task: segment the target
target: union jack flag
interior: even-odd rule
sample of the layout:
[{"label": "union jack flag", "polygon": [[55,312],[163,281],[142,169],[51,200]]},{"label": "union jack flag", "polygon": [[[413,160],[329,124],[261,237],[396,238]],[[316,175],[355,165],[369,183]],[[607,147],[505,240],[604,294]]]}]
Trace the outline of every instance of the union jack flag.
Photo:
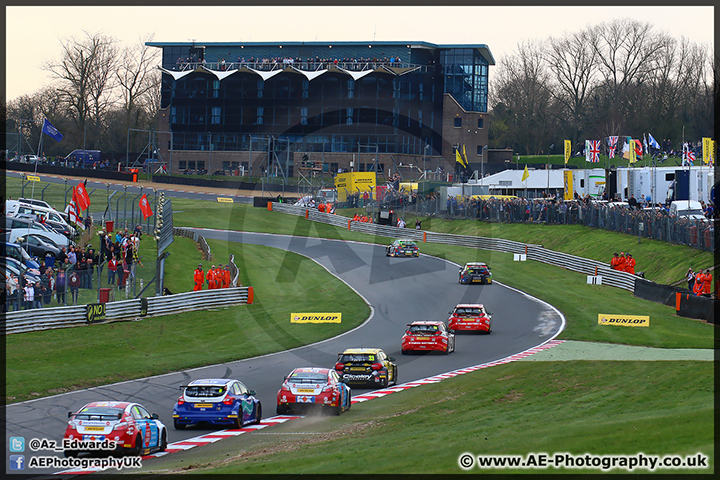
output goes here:
[{"label": "union jack flag", "polygon": [[599,158],[601,145],[601,141],[597,140],[586,140],[586,161],[590,162],[595,163],[599,162]]},{"label": "union jack flag", "polygon": [[687,157],[690,162],[694,162],[696,160],[696,156],[694,151],[689,149],[687,155]]},{"label": "union jack flag", "polygon": [[75,201],[74,194],[73,197],[67,206],[66,205],[65,213],[67,213],[70,221],[71,222],[77,225],[84,230],[85,228],[80,217],[79,211]]},{"label": "union jack flag", "polygon": [[609,158],[614,158],[617,145],[619,137],[617,136],[609,136],[608,139],[608,150]]}]

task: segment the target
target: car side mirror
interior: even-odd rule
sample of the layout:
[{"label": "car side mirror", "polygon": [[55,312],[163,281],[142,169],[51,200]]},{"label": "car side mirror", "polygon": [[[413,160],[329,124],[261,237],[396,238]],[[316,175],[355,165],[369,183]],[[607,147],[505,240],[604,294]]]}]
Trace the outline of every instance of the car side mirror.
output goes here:
[{"label": "car side mirror", "polygon": [[159,418],[158,414],[154,413],[152,413],[151,416],[152,419],[159,419]]},{"label": "car side mirror", "polygon": [[68,418],[71,418],[74,414],[74,412],[68,412]]},{"label": "car side mirror", "polygon": [[256,391],[254,390],[250,390],[246,393],[249,395],[254,396],[256,395]]},{"label": "car side mirror", "polygon": [[487,311],[489,312],[485,312],[489,315],[492,315],[494,313]]},{"label": "car side mirror", "polygon": [[388,358],[391,362],[395,362],[396,361],[394,357],[388,357]]}]

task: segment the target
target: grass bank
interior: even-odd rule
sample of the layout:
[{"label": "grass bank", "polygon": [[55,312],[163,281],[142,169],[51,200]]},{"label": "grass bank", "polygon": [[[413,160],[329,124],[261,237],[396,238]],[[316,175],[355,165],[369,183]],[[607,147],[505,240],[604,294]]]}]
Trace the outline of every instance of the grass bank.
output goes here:
[{"label": "grass bank", "polygon": [[[366,474],[446,474],[463,472],[458,465],[459,454],[467,452],[477,455],[526,455],[531,452],[607,455],[691,455],[701,452],[710,458],[710,468],[698,470],[677,469],[659,470],[654,473],[710,473],[714,471],[714,426],[712,420],[714,411],[713,362],[578,362],[519,362],[493,367],[353,405],[350,411],[334,418],[308,417],[272,428],[273,435],[247,434],[203,447],[157,459],[147,465],[144,470],[165,473],[187,471],[199,474],[331,474],[351,471]],[[469,473],[603,473],[598,469],[587,470],[514,468],[482,470],[476,467]],[[680,377],[684,388],[676,387]],[[609,473],[626,473],[622,469]]]},{"label": "grass bank", "polygon": [[[369,314],[369,308],[352,290],[314,262],[302,256],[263,246],[226,244],[210,241],[211,248],[220,254],[244,255],[241,275],[247,285],[252,285],[256,293],[254,304],[183,313],[133,321],[10,335],[6,337],[6,399],[8,403],[84,388],[206,365],[231,361],[288,349],[335,336],[362,323]],[[296,325],[289,322],[291,311],[338,311],[338,307],[343,313],[343,324]],[[295,283],[290,288],[277,288],[277,280],[289,272],[295,273],[304,281]],[[193,277],[190,270],[182,278]]]}]

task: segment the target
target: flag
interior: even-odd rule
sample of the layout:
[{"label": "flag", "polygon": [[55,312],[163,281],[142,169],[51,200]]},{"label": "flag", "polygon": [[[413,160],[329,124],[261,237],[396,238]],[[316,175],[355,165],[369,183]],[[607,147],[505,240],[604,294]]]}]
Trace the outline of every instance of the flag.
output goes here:
[{"label": "flag", "polygon": [[468,167],[466,159],[461,155],[459,148],[456,148],[456,162],[459,163],[462,167],[466,168]]},{"label": "flag", "polygon": [[74,194],[76,203],[80,210],[83,211],[87,209],[91,203],[90,198],[87,192],[85,185],[81,182],[77,187]]},{"label": "flag", "polygon": [[616,150],[619,137],[617,136],[609,136],[608,139],[608,152],[609,158],[614,158],[615,156],[615,150]]},{"label": "flag", "polygon": [[630,159],[630,150],[629,145],[630,137],[624,137],[624,141],[622,149],[622,157],[625,159]]},{"label": "flag", "polygon": [[63,135],[48,121],[46,117],[43,122],[42,132],[48,135],[58,142],[62,141]]},{"label": "flag", "polygon": [[527,165],[525,165],[525,168],[522,176],[521,181],[525,181],[529,177],[529,173]]},{"label": "flag", "polygon": [[572,145],[571,140],[564,140],[564,163],[567,164],[571,156]]},{"label": "flag", "polygon": [[703,156],[702,158],[703,164],[709,164],[712,159],[712,146],[713,140],[709,137],[702,137],[702,150]]},{"label": "flag", "polygon": [[635,143],[634,148],[636,156],[642,156],[643,152],[642,144],[641,143],[639,139],[635,139],[634,142]]},{"label": "flag", "polygon": [[590,162],[595,163],[599,162],[600,148],[600,140],[586,140],[586,161]]},{"label": "flag", "polygon": [[150,206],[145,194],[143,194],[141,198],[139,203],[139,207],[143,215],[143,219],[146,220],[149,216],[153,215],[153,213]]},{"label": "flag", "polygon": [[80,228],[85,229],[85,228],[81,220],[75,200],[75,189],[73,189],[73,195],[69,203],[65,209],[65,213],[67,214],[70,221],[71,222],[78,225]]},{"label": "flag", "polygon": [[644,133],[643,143],[645,151],[644,149],[645,154],[646,153],[649,153],[648,143],[645,135]]},{"label": "flag", "polygon": [[696,159],[696,157],[694,151],[690,149],[688,149],[687,157],[688,161],[692,164]]},{"label": "flag", "polygon": [[660,149],[661,148],[659,144],[650,133],[648,133],[649,145],[654,148]]}]

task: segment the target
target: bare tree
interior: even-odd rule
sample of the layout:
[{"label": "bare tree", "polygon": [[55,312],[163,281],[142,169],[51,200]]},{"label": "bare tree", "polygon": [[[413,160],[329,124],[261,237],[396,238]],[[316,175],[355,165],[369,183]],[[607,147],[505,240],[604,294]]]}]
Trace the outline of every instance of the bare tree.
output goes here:
[{"label": "bare tree", "polygon": [[567,125],[573,145],[577,143],[579,134],[588,127],[588,113],[587,100],[592,91],[599,66],[596,60],[597,52],[589,42],[587,30],[579,32],[567,34],[563,37],[550,39],[545,56],[554,85],[551,91],[560,108],[561,117],[559,121],[561,125]]},{"label": "bare tree", "polygon": [[79,41],[72,38],[61,42],[62,54],[60,60],[47,62],[43,68],[50,72],[63,104],[71,113],[75,124],[76,136],[84,135],[88,120],[97,128],[90,138],[98,138],[103,117],[113,105],[113,72],[117,67],[118,54],[115,39],[99,34],[91,34],[84,32],[86,37]]},{"label": "bare tree", "polygon": [[525,42],[518,45],[517,52],[501,61],[494,87],[495,96],[493,109],[498,113],[497,117],[506,123],[508,139],[527,154],[538,154],[545,150],[550,142],[550,118],[553,110],[552,97],[548,87],[549,79],[546,69],[542,61],[543,53],[538,42]]}]

